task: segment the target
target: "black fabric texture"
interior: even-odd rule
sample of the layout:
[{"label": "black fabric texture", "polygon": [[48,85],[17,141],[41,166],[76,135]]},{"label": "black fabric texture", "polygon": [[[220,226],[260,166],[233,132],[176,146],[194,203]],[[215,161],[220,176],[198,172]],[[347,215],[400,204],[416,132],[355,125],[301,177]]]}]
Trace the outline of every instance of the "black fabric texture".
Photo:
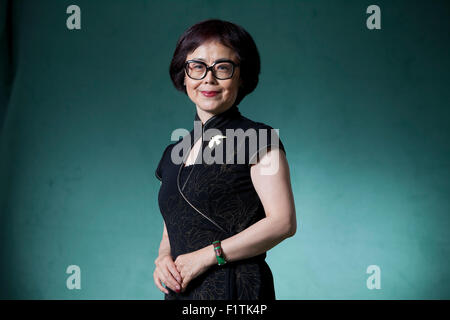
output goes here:
[{"label": "black fabric texture", "polygon": [[[155,176],[162,181],[158,196],[160,210],[167,228],[171,247],[171,253],[174,260],[180,255],[201,249],[216,240],[223,240],[242,231],[266,216],[264,209],[252,182],[250,174],[251,165],[250,160],[255,157],[259,160],[265,151],[276,146],[286,152],[277,134],[277,142],[268,131],[267,141],[260,142],[257,138],[257,147],[251,145],[251,135],[259,137],[260,129],[274,129],[268,125],[253,121],[241,115],[236,105],[222,113],[214,116],[201,125],[202,129],[200,137],[194,137],[194,129],[189,135],[166,147],[156,169]],[[230,262],[222,266],[215,265],[189,283],[185,293],[176,293],[169,289],[169,294],[164,295],[166,300],[274,300],[275,296],[272,272],[265,260],[266,252],[253,258]],[[172,150],[187,142],[192,146],[204,134],[203,141],[197,160],[204,154],[205,149],[209,148],[213,155],[221,147],[225,159],[230,161],[221,163],[196,162],[192,165],[176,164],[171,157]],[[211,128],[219,130],[226,137],[226,129],[255,129],[247,140],[235,140],[233,152],[227,154],[225,139],[211,149],[208,145],[210,140],[206,138],[206,130]],[[237,158],[239,151],[245,155],[243,163],[238,163]],[[194,120],[201,121],[197,113]],[[186,159],[188,152],[181,156]]]}]

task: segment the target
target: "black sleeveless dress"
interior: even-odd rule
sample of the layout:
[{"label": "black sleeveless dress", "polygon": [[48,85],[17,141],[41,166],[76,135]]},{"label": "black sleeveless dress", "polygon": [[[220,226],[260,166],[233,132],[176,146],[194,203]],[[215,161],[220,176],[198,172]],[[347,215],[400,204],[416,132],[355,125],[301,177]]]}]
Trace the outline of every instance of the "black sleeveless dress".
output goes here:
[{"label": "black sleeveless dress", "polygon": [[[167,228],[171,249],[171,254],[174,260],[180,255],[194,251],[210,245],[214,240],[223,240],[240,232],[265,217],[265,212],[251,180],[250,166],[257,161],[271,148],[277,147],[285,152],[284,147],[272,127],[251,120],[241,115],[236,105],[213,117],[202,124],[197,113],[195,117],[194,129],[187,135],[178,141],[167,146],[154,174],[162,182],[158,196],[160,210]],[[222,266],[215,265],[189,283],[185,292],[177,293],[168,288],[169,294],[165,294],[165,300],[275,300],[275,293],[272,273],[265,260],[266,252],[258,256],[238,261],[229,262]],[[203,137],[203,141],[195,164],[184,166],[185,160],[195,142]],[[243,140],[230,135],[226,129],[242,130],[248,134]],[[211,143],[211,136],[224,135],[221,143]],[[233,141],[226,146],[226,138]]]}]

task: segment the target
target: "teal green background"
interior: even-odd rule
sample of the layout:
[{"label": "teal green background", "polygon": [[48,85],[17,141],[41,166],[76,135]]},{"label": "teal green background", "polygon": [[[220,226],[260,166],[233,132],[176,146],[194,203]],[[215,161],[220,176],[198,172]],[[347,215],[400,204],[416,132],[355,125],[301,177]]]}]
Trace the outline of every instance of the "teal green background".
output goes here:
[{"label": "teal green background", "polygon": [[[152,275],[164,224],[156,201],[160,184],[153,173],[174,128],[192,129],[196,106],[172,86],[167,70],[178,38],[190,25],[210,17],[239,23],[252,35],[260,51],[262,66],[259,87],[239,105],[242,115],[278,128],[287,152],[298,219],[297,233],[268,252],[267,260],[273,272],[277,299],[450,299],[450,242],[449,235],[450,163],[449,58],[450,4],[444,1],[176,1],[0,0],[0,121],[0,299],[164,299],[154,284]],[[81,7],[81,30],[66,29],[66,8],[73,3]],[[366,8],[373,3],[381,7],[381,30],[366,29]],[[81,290],[66,289],[66,268],[73,264],[81,267]],[[381,289],[369,290],[366,285],[368,265],[378,265],[381,270]]]}]

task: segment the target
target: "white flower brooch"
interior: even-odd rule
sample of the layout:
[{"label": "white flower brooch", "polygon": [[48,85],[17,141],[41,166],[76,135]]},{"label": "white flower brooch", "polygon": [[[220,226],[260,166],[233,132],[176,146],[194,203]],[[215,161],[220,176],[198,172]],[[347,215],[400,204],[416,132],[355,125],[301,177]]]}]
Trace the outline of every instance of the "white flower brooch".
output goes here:
[{"label": "white flower brooch", "polygon": [[221,135],[217,135],[212,137],[208,144],[209,148],[212,149],[215,145],[219,145],[221,143],[221,139],[223,139],[227,137],[222,135]]}]

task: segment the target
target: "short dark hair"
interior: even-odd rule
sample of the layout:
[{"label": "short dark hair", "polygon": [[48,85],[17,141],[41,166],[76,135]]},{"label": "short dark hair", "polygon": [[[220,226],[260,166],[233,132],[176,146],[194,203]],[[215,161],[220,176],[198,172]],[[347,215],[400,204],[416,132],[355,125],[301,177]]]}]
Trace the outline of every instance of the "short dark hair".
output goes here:
[{"label": "short dark hair", "polygon": [[182,34],[177,43],[169,69],[171,79],[176,89],[187,94],[186,88],[183,84],[185,75],[184,66],[187,55],[193,51],[202,44],[211,40],[215,40],[223,45],[232,48],[239,59],[240,67],[240,77],[242,81],[242,85],[239,90],[235,103],[237,105],[241,102],[243,98],[254,90],[258,84],[260,69],[260,58],[258,50],[252,37],[245,29],[240,26],[230,22],[217,19],[208,19],[200,22],[192,26]]}]

